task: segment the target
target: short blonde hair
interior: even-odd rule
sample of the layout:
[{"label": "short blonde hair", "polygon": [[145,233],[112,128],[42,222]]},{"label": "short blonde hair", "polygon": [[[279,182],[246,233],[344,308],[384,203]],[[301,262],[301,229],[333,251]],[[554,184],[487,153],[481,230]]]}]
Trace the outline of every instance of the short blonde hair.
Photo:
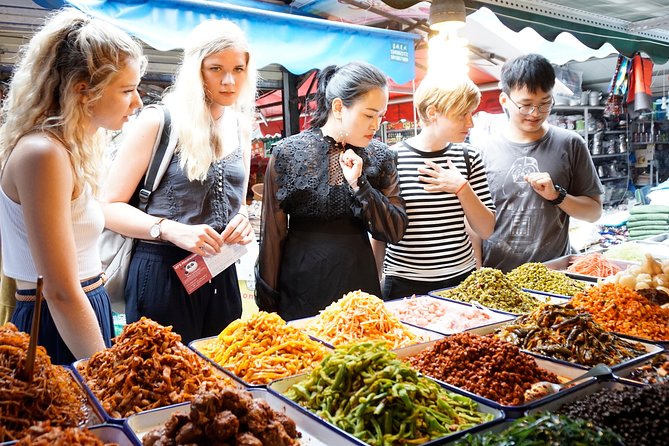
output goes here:
[{"label": "short blonde hair", "polygon": [[425,125],[429,125],[429,119],[427,113],[428,106],[434,106],[437,112],[450,116],[463,115],[469,111],[477,107],[480,103],[481,95],[479,88],[467,77],[456,80],[450,80],[433,75],[424,77],[414,94],[414,105],[417,109],[420,120]]}]

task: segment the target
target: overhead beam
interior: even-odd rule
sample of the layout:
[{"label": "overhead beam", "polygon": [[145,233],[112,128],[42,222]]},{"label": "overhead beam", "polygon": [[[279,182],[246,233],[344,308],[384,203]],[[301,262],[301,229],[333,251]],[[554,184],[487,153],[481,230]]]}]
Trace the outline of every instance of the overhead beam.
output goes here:
[{"label": "overhead beam", "polygon": [[637,33],[651,29],[663,28],[669,25],[669,16],[665,16],[661,17],[657,17],[649,19],[632,22],[628,26],[628,31],[631,33]]},{"label": "overhead beam", "polygon": [[418,30],[429,34],[431,31],[429,27],[424,22],[400,17],[370,5],[369,3],[365,3],[355,0],[339,0],[339,2],[357,7],[361,9],[392,20]]},{"label": "overhead beam", "polygon": [[601,15],[541,0],[476,0],[471,3],[478,4],[487,4],[499,6],[504,8],[513,9],[554,18],[559,20],[573,22],[584,25],[606,29],[623,33],[628,33],[653,39],[665,42],[669,42],[669,32],[658,30],[653,31],[647,30],[642,30],[630,31],[629,27],[632,22]]}]

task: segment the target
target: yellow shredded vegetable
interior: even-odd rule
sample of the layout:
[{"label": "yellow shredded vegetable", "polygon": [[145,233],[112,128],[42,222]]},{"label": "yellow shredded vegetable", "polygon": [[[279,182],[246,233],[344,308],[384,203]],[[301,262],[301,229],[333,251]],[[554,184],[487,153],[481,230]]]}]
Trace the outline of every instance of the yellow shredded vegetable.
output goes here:
[{"label": "yellow shredded vegetable", "polygon": [[329,351],[322,343],[312,340],[308,335],[293,327],[287,326],[285,321],[275,313],[259,312],[247,320],[238,319],[225,328],[220,334],[202,347],[202,353],[230,371],[248,383],[255,384],[266,384],[274,380],[308,371],[320,362]]},{"label": "yellow shredded vegetable", "polygon": [[358,342],[383,340],[387,342],[388,348],[392,349],[427,341],[410,331],[396,316],[389,312],[380,298],[358,290],[346,294],[340,299],[321,311],[320,315],[311,320],[304,329],[306,332],[335,346],[340,346]]}]

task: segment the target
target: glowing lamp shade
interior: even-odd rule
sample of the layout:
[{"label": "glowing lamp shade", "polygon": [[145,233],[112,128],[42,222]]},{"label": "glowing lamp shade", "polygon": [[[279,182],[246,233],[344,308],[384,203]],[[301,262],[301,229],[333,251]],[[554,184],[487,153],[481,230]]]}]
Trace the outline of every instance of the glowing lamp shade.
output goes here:
[{"label": "glowing lamp shade", "polygon": [[464,2],[463,0],[433,0],[430,7],[429,20],[430,28],[436,31],[440,31],[451,28],[459,28],[465,25],[466,14]]}]

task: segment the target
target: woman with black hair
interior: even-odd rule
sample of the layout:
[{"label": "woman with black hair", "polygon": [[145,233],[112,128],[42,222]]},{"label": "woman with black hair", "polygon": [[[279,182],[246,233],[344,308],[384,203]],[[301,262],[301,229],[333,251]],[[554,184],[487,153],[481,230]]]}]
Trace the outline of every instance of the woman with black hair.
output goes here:
[{"label": "woman with black hair", "polygon": [[261,240],[257,277],[256,300],[261,310],[276,311],[286,320],[313,316],[347,292],[359,289],[380,297],[380,287],[369,235],[378,240],[395,243],[402,238],[408,222],[403,201],[399,194],[398,176],[393,156],[385,144],[373,139],[387,108],[388,92],[386,76],[378,69],[366,63],[353,62],[339,67],[328,66],[319,73],[316,103],[310,129],[285,139],[274,146],[273,155],[268,166],[263,197]]}]

